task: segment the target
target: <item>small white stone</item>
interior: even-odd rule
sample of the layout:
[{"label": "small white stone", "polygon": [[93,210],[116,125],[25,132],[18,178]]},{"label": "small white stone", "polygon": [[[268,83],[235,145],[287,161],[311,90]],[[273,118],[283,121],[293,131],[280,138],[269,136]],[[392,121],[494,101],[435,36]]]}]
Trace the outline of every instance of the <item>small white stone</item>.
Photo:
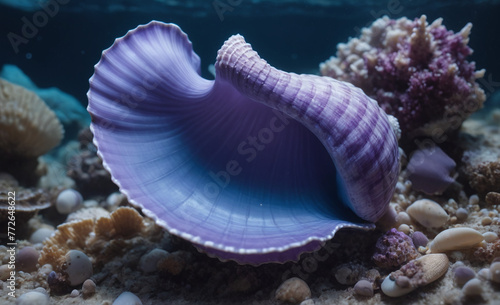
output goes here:
[{"label": "small white stone", "polygon": [[140,299],[134,294],[130,292],[124,292],[118,296],[112,304],[113,305],[142,305],[142,303]]},{"label": "small white stone", "polygon": [[285,281],[280,285],[276,291],[275,295],[275,299],[278,300],[295,304],[298,304],[311,297],[311,292],[309,287],[306,282],[299,278],[294,277]]},{"label": "small white stone", "polygon": [[408,225],[411,224],[411,219],[409,215],[405,212],[401,212],[397,214],[396,218],[396,222],[399,224],[404,224]]},{"label": "small white stone", "polygon": [[482,268],[482,269],[478,271],[478,277],[479,277],[485,280],[489,280],[490,278],[490,269],[488,268]]},{"label": "small white stone", "polygon": [[1,281],[5,281],[9,278],[11,274],[10,273],[11,269],[10,269],[8,264],[5,264],[0,266],[0,279]]},{"label": "small white stone", "polygon": [[82,205],[83,199],[80,193],[73,189],[66,189],[59,194],[56,200],[56,207],[57,211],[61,214],[69,214],[75,211]]},{"label": "small white stone", "polygon": [[50,228],[44,227],[38,229],[30,236],[29,240],[32,244],[41,243],[51,236],[54,232],[55,230]]},{"label": "small white stone", "polygon": [[65,256],[67,267],[65,271],[68,275],[68,277],[71,286],[75,286],[81,284],[93,274],[92,264],[88,256],[84,253],[78,250],[70,250]]},{"label": "small white stone", "polygon": [[489,270],[489,274],[488,279],[496,283],[500,283],[500,262],[495,262],[491,264]]},{"label": "small white stone", "polygon": [[79,296],[80,294],[78,290],[75,289],[74,288],[70,294],[70,297],[75,298]]},{"label": "small white stone", "polygon": [[479,199],[478,195],[474,194],[476,195],[471,195],[469,198],[468,203],[471,205],[475,205],[479,204]]},{"label": "small white stone", "polygon": [[19,297],[16,301],[16,305],[48,305],[50,301],[48,295],[45,294],[37,291],[32,291],[25,293]]},{"label": "small white stone", "polygon": [[407,234],[405,235],[409,235],[410,231],[410,227],[406,224],[401,224],[398,228],[397,230],[401,232]]},{"label": "small white stone", "polygon": [[407,208],[406,212],[414,219],[423,226],[427,228],[438,228],[443,226],[449,220],[449,216],[443,208],[437,203],[431,200],[427,199],[422,199],[416,201]]},{"label": "small white stone", "polygon": [[117,207],[125,198],[125,197],[122,193],[118,192],[114,192],[108,196],[106,200],[106,204],[105,208],[110,208]]},{"label": "small white stone", "polygon": [[483,234],[484,240],[488,243],[490,243],[498,239],[498,235],[496,233],[492,232],[486,232],[484,233]]},{"label": "small white stone", "polygon": [[481,294],[483,290],[482,288],[482,284],[480,280],[476,278],[470,280],[463,286],[462,291],[463,292],[465,296],[476,296]]}]

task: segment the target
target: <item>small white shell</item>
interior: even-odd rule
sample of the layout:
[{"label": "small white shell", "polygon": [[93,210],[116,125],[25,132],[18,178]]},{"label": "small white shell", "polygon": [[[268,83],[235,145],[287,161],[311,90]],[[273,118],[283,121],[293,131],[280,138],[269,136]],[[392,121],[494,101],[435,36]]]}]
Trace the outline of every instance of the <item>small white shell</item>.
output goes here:
[{"label": "small white shell", "polygon": [[[410,274],[407,276],[414,276],[418,274],[422,276],[415,276],[420,279],[414,282],[410,277],[410,282],[409,286],[404,288],[397,285],[395,277],[391,275],[386,277],[382,283],[381,288],[384,294],[391,297],[398,297],[409,293],[420,286],[426,285],[438,279],[445,274],[449,267],[449,260],[445,254],[430,254],[412,261],[407,264],[413,263],[421,268],[415,273]],[[404,269],[404,266],[400,269],[400,270]]]},{"label": "small white shell", "polygon": [[311,297],[311,291],[309,287],[306,282],[299,278],[293,277],[283,282],[277,289],[275,295],[275,299],[278,300],[291,303],[299,303]]},{"label": "small white shell", "polygon": [[414,219],[423,226],[427,228],[438,228],[443,226],[448,220],[449,216],[443,208],[437,203],[431,200],[427,199],[422,199],[416,201],[407,208],[406,212]]},{"label": "small white shell", "polygon": [[430,244],[429,247],[431,253],[436,253],[463,249],[467,249],[472,247],[483,241],[484,237],[481,233],[471,228],[463,227],[453,228],[445,230],[438,234]]},{"label": "small white shell", "polygon": [[447,271],[449,266],[449,262],[448,258],[446,254],[430,254],[422,257],[416,260],[422,265],[423,272],[424,274],[422,278],[425,283],[430,283],[436,280],[442,276]]}]

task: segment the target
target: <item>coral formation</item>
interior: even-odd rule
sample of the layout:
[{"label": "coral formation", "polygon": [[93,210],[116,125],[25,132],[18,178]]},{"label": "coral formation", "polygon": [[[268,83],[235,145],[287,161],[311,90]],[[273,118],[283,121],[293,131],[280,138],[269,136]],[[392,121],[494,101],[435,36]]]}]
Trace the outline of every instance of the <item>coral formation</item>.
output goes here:
[{"label": "coral formation", "polygon": [[54,87],[43,89],[36,86],[26,74],[16,66],[12,65],[4,65],[0,73],[0,77],[5,79],[15,84],[23,87],[33,92],[42,99],[55,114],[64,127],[65,131],[65,139],[73,139],[79,131],[90,123],[90,117],[78,100],[72,96]]},{"label": "coral formation", "polygon": [[[487,195],[488,193],[500,193],[500,136],[500,125],[491,118],[488,120],[483,120],[469,119],[463,124],[461,136],[460,147],[464,150],[459,171],[465,183],[475,191],[482,197]],[[489,201],[493,202],[496,195],[490,194]],[[493,136],[485,137],[485,134],[497,135]]]},{"label": "coral formation", "polygon": [[414,259],[419,255],[415,247],[411,238],[405,234],[393,228],[379,238],[376,244],[376,250],[373,256],[373,260],[378,267],[392,269],[410,261],[410,260]]},{"label": "coral formation", "polygon": [[34,93],[24,88],[1,79],[0,80],[0,144],[0,150],[4,159],[6,156],[15,157],[28,158],[37,157],[42,155],[59,144],[63,135],[63,129],[59,121],[52,110]]},{"label": "coral formation", "polygon": [[61,272],[66,253],[70,250],[81,250],[89,254],[99,255],[99,259],[95,260],[102,264],[113,251],[121,251],[116,247],[124,247],[125,243],[122,241],[144,233],[145,226],[144,220],[134,208],[122,207],[112,213],[107,217],[101,217],[96,220],[92,219],[87,219],[66,223],[58,226],[56,231],[51,238],[45,241],[39,260],[39,265],[51,264],[56,272]]},{"label": "coral formation", "polygon": [[34,93],[24,88],[2,79],[0,79],[0,170],[8,172],[12,174],[25,185],[33,185],[39,178],[36,172],[38,165],[37,158],[50,150],[59,144],[63,136],[64,132],[62,126],[53,111],[49,109],[45,103]]},{"label": "coral formation", "polygon": [[368,28],[364,28],[360,37],[351,39],[347,44],[338,44],[336,55],[320,65],[321,74],[349,82],[363,89],[365,93],[376,100],[387,113],[395,116],[399,121],[403,136],[407,138],[426,136],[443,139],[445,135],[457,130],[462,122],[472,113],[481,108],[485,98],[484,92],[475,81],[484,76],[484,70],[475,71],[475,63],[465,60],[472,52],[468,44],[471,26],[470,22],[458,34],[447,30],[440,17],[429,25],[424,15],[412,21],[404,17],[394,21],[386,16],[377,20]]}]

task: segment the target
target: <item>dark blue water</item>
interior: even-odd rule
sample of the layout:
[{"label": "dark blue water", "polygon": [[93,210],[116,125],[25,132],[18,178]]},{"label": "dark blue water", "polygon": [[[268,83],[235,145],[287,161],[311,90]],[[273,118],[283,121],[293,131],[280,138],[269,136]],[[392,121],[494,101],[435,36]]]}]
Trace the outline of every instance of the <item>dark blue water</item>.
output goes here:
[{"label": "dark blue water", "polygon": [[[308,5],[306,1],[301,4],[274,6],[268,3],[253,4],[248,1],[204,1],[202,6],[183,7],[167,6],[157,2],[142,5],[140,1],[122,1],[123,5],[110,7],[105,1],[80,3],[60,0],[58,11],[44,20],[42,8],[30,11],[25,11],[0,4],[0,66],[7,64],[17,65],[40,87],[55,86],[73,95],[85,106],[87,102],[85,95],[88,89],[88,79],[93,73],[93,66],[98,62],[102,50],[108,48],[116,38],[122,36],[130,29],[154,19],[178,24],[188,35],[202,61],[203,76],[210,77],[207,68],[215,59],[217,50],[230,35],[239,33],[272,65],[284,70],[302,73],[318,73],[318,64],[335,54],[337,43],[346,42],[349,37],[358,36],[362,27],[368,25],[377,18],[387,13],[392,18],[407,17],[414,18],[426,13],[429,23],[439,17],[444,17],[443,23],[449,30],[458,31],[469,21],[474,24],[469,45],[475,50],[470,59],[477,63],[477,68],[487,69],[484,88],[488,95],[500,87],[500,62],[497,57],[500,52],[500,6],[493,1],[480,1],[476,4],[449,5],[438,1],[419,5],[419,1],[379,1],[375,4],[344,4],[324,6]],[[14,34],[24,38],[22,29],[30,22],[34,28],[34,34],[16,45],[8,40]]]}]

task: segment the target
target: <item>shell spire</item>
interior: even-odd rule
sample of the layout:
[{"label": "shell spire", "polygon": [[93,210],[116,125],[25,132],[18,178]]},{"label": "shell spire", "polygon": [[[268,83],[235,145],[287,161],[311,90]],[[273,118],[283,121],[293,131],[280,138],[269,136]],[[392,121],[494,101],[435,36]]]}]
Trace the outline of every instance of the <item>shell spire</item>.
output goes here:
[{"label": "shell spire", "polygon": [[[376,222],[386,211],[380,207],[380,202],[388,204],[392,196],[392,191],[397,180],[399,168],[397,138],[393,133],[389,118],[373,99],[369,98],[358,88],[348,83],[314,75],[302,75],[284,72],[272,67],[256,53],[241,35],[234,35],[227,40],[218,52],[217,61],[215,65],[217,77],[230,81],[238,91],[254,100],[281,111],[302,123],[320,139],[332,158],[343,181],[347,192],[346,202],[362,219]],[[361,137],[367,141],[360,141]]]}]

